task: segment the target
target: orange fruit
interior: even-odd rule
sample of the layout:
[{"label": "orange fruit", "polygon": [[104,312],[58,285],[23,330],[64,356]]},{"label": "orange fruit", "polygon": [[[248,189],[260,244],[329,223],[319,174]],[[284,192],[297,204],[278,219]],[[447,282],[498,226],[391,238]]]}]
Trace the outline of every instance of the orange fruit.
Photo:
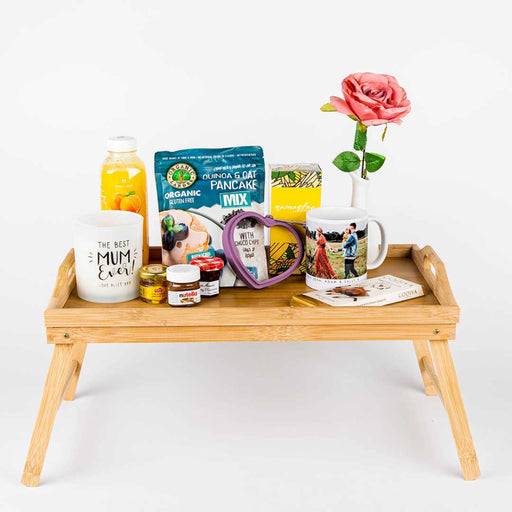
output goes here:
[{"label": "orange fruit", "polygon": [[142,204],[140,197],[135,194],[128,194],[121,198],[120,205],[120,209],[126,211],[137,213],[140,211]]},{"label": "orange fruit", "polygon": [[117,193],[113,195],[110,201],[110,208],[114,210],[120,210],[120,204],[123,197],[123,194],[119,193]]}]

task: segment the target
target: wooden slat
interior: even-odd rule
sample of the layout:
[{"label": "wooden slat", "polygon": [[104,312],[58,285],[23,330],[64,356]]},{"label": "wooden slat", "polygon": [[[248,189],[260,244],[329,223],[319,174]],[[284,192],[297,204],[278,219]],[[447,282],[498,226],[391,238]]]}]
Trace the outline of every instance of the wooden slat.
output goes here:
[{"label": "wooden slat", "polygon": [[[455,338],[455,325],[378,325],[345,325],[341,326],[326,324],[320,330],[318,325],[307,325],[253,326],[227,326],[217,325],[212,329],[204,326],[186,327],[182,325],[165,328],[161,327],[113,327],[47,328],[47,342],[53,344],[72,343],[121,343],[174,342],[198,342],[287,341],[335,341],[352,340],[356,341],[369,340],[408,340],[412,338],[419,340]],[[435,329],[440,332],[434,334]]]},{"label": "wooden slat", "polygon": [[421,368],[426,372],[434,389],[436,393],[444,404],[443,396],[442,393],[439,382],[439,379],[435,371],[435,369],[429,356],[423,356],[420,361]]},{"label": "wooden slat", "polygon": [[340,308],[302,308],[281,307],[277,308],[254,307],[250,308],[238,307],[226,307],[221,309],[205,308],[199,305],[193,308],[173,308],[169,307],[112,309],[108,308],[49,310],[45,311],[45,326],[50,327],[72,327],[89,326],[93,327],[110,326],[153,326],[170,327],[201,326],[208,332],[212,325],[238,326],[236,325],[252,326],[281,325],[285,326],[289,324],[318,326],[327,323],[334,325],[354,324],[358,325],[381,324],[400,324],[404,325],[431,324],[437,326],[457,323],[459,316],[459,307],[426,306],[420,307],[396,307],[392,305],[384,307]]},{"label": "wooden slat", "polygon": [[388,248],[387,258],[405,258],[409,259],[411,256],[411,250],[414,244],[391,244]]},{"label": "wooden slat", "polygon": [[429,396],[434,396],[436,392],[434,385],[425,367],[425,365],[422,361],[422,359],[429,359],[431,362],[431,356],[430,349],[428,341],[424,341],[414,340],[413,344],[421,374],[425,389],[426,394]]},{"label": "wooden slat", "polygon": [[66,390],[63,399],[67,401],[71,401],[74,400],[77,386],[80,375],[87,344],[83,343],[74,343],[73,359],[77,365],[69,385]]},{"label": "wooden slat", "polygon": [[418,246],[412,246],[411,253],[412,258],[423,277],[426,281],[441,305],[457,306],[457,303],[452,292],[447,275],[444,263],[430,246],[426,246],[420,250]]},{"label": "wooden slat", "polygon": [[53,309],[62,308],[65,304],[75,286],[75,278],[74,251],[72,248],[66,256],[59,268],[55,286],[50,300],[48,306],[49,309]]}]

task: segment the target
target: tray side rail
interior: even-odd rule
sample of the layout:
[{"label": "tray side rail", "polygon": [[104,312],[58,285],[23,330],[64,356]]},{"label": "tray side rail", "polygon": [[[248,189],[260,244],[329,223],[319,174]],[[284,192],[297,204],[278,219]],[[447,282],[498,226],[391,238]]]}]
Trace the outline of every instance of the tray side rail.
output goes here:
[{"label": "tray side rail", "polygon": [[63,307],[68,299],[75,285],[76,278],[75,269],[75,264],[74,249],[71,249],[67,254],[60,266],[58,272],[55,286],[48,304],[47,309],[59,309]]},{"label": "tray side rail", "polygon": [[432,247],[427,245],[421,249],[416,245],[412,245],[411,256],[417,267],[439,302],[442,306],[458,306],[452,291],[444,264]]}]

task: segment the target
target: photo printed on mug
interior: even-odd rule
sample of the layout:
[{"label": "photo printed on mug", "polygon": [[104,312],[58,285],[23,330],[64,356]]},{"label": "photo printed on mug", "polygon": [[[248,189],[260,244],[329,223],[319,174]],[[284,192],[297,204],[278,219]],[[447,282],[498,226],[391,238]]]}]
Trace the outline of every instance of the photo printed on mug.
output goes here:
[{"label": "photo printed on mug", "polygon": [[306,232],[306,256],[307,274],[311,282],[324,287],[328,285],[336,285],[343,281],[345,285],[366,278],[367,270],[368,219],[350,220],[336,229],[328,226],[316,225],[308,225]]}]

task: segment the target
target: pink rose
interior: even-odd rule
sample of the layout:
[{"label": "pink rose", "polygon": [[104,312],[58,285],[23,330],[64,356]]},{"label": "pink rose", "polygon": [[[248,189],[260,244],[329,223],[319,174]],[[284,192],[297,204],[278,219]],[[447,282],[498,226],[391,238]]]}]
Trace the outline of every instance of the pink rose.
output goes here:
[{"label": "pink rose", "polygon": [[401,124],[401,119],[410,112],[410,104],[405,91],[398,83],[395,77],[383,74],[365,73],[357,73],[347,76],[342,83],[342,92],[345,99],[334,96],[330,97],[330,103],[338,112],[355,117],[363,124],[367,126],[378,125],[389,123]]}]

